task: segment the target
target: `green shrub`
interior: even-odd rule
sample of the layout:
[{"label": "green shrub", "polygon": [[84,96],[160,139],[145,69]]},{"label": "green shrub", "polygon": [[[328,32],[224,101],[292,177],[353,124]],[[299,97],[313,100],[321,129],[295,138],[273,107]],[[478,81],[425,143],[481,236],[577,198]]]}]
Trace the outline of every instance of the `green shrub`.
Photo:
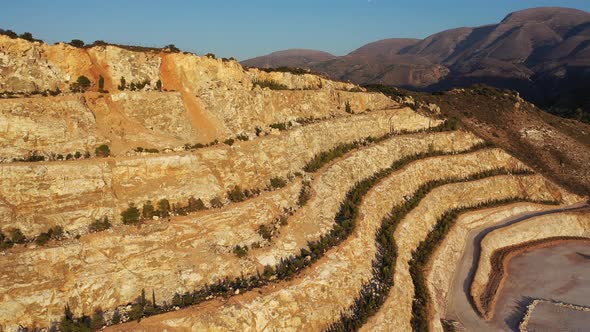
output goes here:
[{"label": "green shrub", "polygon": [[30,32],[26,32],[22,33],[19,37],[22,39],[26,39],[25,40],[33,42],[34,40],[35,42],[35,40],[33,36]]},{"label": "green shrub", "polygon": [[187,208],[188,212],[194,212],[198,211],[203,210],[206,208],[203,202],[199,197],[199,199],[195,199],[195,198],[191,196],[188,200],[188,204]]},{"label": "green shrub", "polygon": [[287,130],[287,124],[285,123],[275,123],[268,126],[271,128],[276,129],[282,131]]},{"label": "green shrub", "polygon": [[311,187],[309,182],[304,182],[301,188],[298,198],[298,205],[301,207],[305,205],[308,202],[311,197]]},{"label": "green shrub", "polygon": [[214,198],[210,200],[210,206],[213,208],[219,208],[223,207],[224,204],[223,203],[219,197],[214,197]]},{"label": "green shrub", "polygon": [[158,203],[158,207],[160,215],[160,217],[167,217],[170,215],[171,207],[169,201],[166,199],[161,199]]},{"label": "green shrub", "polygon": [[118,86],[118,90],[121,90],[122,91],[126,89],[127,88],[126,81],[124,77],[121,77],[120,80],[120,84]]},{"label": "green shrub", "polygon": [[95,149],[95,153],[97,157],[109,157],[110,155],[110,149],[108,145],[104,144],[102,144]]},{"label": "green shrub", "polygon": [[77,78],[76,82],[71,84],[69,89],[73,92],[83,92],[87,90],[91,85],[91,81],[85,76],[82,75]]},{"label": "green shrub", "polygon": [[271,228],[266,225],[263,224],[259,226],[258,231],[259,235],[264,239],[268,241],[270,241],[272,237],[272,232]]},{"label": "green shrub", "polygon": [[100,93],[104,92],[104,77],[101,75],[99,75],[98,85],[99,91]]},{"label": "green shrub", "polygon": [[346,101],[345,104],[345,112],[351,114],[353,114],[353,112],[350,104],[349,101]]},{"label": "green shrub", "polygon": [[271,177],[270,184],[271,188],[277,189],[285,187],[287,185],[287,181],[285,179],[278,177],[273,177],[272,179]]},{"label": "green shrub", "polygon": [[49,234],[45,232],[40,234],[35,238],[35,243],[38,245],[45,245],[51,238]]},{"label": "green shrub", "polygon": [[233,248],[233,252],[237,257],[242,258],[248,255],[248,248],[247,246],[243,246],[237,245]]},{"label": "green shrub", "polygon": [[21,230],[17,228],[10,231],[10,238],[13,244],[21,244],[25,243],[27,239],[21,231]]},{"label": "green shrub", "polygon": [[85,43],[81,40],[77,39],[74,39],[70,41],[69,45],[79,48],[80,48],[84,47]]},{"label": "green shrub", "polygon": [[158,91],[162,91],[162,84],[161,80],[157,80],[156,84],[156,88]]},{"label": "green shrub", "polygon": [[253,79],[253,84],[260,87],[261,88],[268,88],[272,90],[288,90],[287,86],[274,80],[268,79],[264,79],[260,80],[256,79],[254,81]]},{"label": "green shrub", "polygon": [[147,219],[152,219],[152,218],[155,214],[155,210],[150,200],[147,200],[144,204],[142,208],[142,218]]},{"label": "green shrub", "polygon": [[241,202],[245,200],[246,198],[245,194],[244,193],[239,185],[236,185],[232,190],[228,191],[227,195],[231,202]]},{"label": "green shrub", "polygon": [[224,141],[224,145],[225,144],[229,146],[232,146],[234,144],[235,140],[231,138],[227,139]]},{"label": "green shrub", "polygon": [[243,133],[238,135],[237,134],[236,139],[243,141],[248,141],[249,139],[248,135],[247,135]]},{"label": "green shrub", "polygon": [[122,220],[123,224],[137,224],[140,220],[140,211],[133,205],[135,204],[130,204],[129,208],[121,213]]}]

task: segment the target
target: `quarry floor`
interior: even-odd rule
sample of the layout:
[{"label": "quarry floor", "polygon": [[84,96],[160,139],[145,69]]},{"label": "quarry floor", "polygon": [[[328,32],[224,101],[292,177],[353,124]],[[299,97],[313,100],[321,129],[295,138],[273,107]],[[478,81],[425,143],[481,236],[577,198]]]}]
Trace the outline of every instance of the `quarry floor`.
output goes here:
[{"label": "quarry floor", "polygon": [[458,265],[451,285],[446,310],[446,319],[456,320],[468,331],[518,331],[518,326],[526,311],[526,306],[534,299],[542,299],[559,301],[584,306],[590,306],[590,243],[586,241],[562,241],[550,246],[542,248],[530,248],[525,252],[513,258],[508,264],[506,282],[499,294],[493,319],[486,321],[480,318],[470,300],[469,293],[472,278],[476,268],[480,250],[479,245],[484,236],[491,231],[526,219],[545,214],[557,213],[569,208],[527,213],[512,217],[493,224],[487,224],[471,231],[466,239],[466,246],[463,251],[463,257]]}]

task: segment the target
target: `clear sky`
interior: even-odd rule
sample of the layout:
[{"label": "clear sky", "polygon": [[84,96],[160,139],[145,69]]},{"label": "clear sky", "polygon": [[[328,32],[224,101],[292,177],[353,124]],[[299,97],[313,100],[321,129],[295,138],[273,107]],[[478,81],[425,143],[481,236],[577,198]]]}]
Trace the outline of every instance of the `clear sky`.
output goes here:
[{"label": "clear sky", "polygon": [[201,54],[211,52],[224,57],[233,56],[241,60],[283,49],[294,48],[305,48],[323,50],[338,55],[343,55],[369,42],[391,37],[406,37],[421,38],[446,29],[464,26],[474,26],[498,22],[510,12],[530,7],[551,6],[569,7],[590,11],[590,0],[399,0],[196,0],[192,1],[172,0],[93,0],[61,0],[3,0],[0,15],[0,28],[13,30],[18,33],[27,31],[49,43],[81,39],[88,43],[99,40],[118,43],[160,47],[169,44],[174,44],[181,49]]}]

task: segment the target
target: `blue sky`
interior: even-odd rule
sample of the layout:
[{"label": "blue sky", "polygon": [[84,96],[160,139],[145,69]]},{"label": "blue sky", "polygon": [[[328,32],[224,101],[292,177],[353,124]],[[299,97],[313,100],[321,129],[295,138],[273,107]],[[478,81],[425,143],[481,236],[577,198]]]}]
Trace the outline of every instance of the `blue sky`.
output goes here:
[{"label": "blue sky", "polygon": [[0,14],[0,28],[13,30],[19,33],[30,31],[36,37],[51,43],[79,39],[89,42],[99,39],[112,42],[148,46],[161,46],[172,43],[183,49],[201,54],[209,52],[226,57],[233,56],[241,60],[287,48],[304,48],[324,50],[337,55],[343,55],[369,42],[391,37],[406,37],[421,38],[446,29],[463,26],[474,26],[498,22],[510,12],[530,7],[551,6],[569,7],[590,11],[590,0],[563,0],[559,1],[543,0],[413,0],[409,1],[379,0],[302,0],[298,1],[266,0],[163,0],[157,1],[107,0],[85,1],[12,0],[3,2]]}]

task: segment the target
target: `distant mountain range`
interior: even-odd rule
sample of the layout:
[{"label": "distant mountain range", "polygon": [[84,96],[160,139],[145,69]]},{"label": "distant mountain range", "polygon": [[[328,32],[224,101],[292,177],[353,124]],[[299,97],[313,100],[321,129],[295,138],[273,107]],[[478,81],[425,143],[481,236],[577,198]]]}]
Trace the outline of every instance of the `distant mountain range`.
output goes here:
[{"label": "distant mountain range", "polygon": [[429,91],[446,89],[480,83],[517,90],[526,98],[545,108],[551,108],[554,112],[576,117],[575,109],[582,106],[586,117],[590,112],[590,24],[590,13],[574,9],[554,7],[543,7],[514,12],[505,17],[500,23],[476,27],[462,27],[441,32],[423,39],[387,39],[367,44],[344,56],[335,56],[325,52],[308,50],[287,50],[243,61],[243,65],[255,67],[273,68],[282,66],[306,68],[342,80],[348,80],[358,84],[382,84]]}]

